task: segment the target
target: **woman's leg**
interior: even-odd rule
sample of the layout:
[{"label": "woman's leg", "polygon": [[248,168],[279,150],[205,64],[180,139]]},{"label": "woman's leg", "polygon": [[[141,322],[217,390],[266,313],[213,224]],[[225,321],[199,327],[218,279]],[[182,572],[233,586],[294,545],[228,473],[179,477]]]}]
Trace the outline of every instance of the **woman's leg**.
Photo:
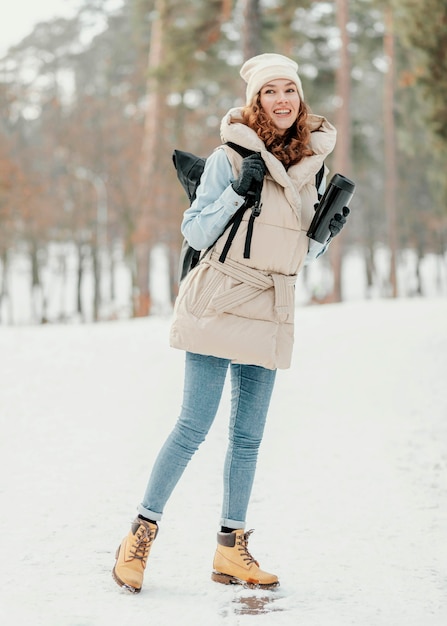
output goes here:
[{"label": "woman's leg", "polygon": [[255,472],[259,447],[262,440],[266,418],[276,375],[276,371],[257,366],[231,364],[231,373],[232,394],[231,403],[231,414],[229,430],[229,440],[224,469],[224,492],[221,525],[228,528],[241,529],[245,527],[246,513],[253,483]]},{"label": "woman's leg", "polygon": [[157,521],[161,519],[165,505],[178,481],[191,458],[205,438],[215,418],[221,398],[229,361],[224,359],[190,353],[186,353],[184,392],[181,414],[173,430],[162,447],[154,464],[143,500],[138,509],[139,514],[151,520]]}]

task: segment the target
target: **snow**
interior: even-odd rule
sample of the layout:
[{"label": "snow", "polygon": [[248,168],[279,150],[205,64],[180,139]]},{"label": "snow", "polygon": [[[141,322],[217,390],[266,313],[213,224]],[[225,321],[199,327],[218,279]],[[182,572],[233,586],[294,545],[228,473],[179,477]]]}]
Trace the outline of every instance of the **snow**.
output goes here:
[{"label": "snow", "polygon": [[447,623],[446,599],[447,527],[447,395],[444,388],[447,369],[447,298],[360,301],[297,309],[296,344],[292,369],[279,372],[259,462],[247,526],[255,529],[248,547],[264,568],[280,575],[281,588],[268,592],[221,586],[210,580],[221,495],[221,477],[226,441],[228,389],[210,436],[191,462],[170,501],[150,557],[142,592],[135,596],[124,593],[111,579],[115,550],[136,512],[154,456],[175,422],[181,400],[184,354],[168,348],[169,317],[80,325],[0,327],[0,481],[1,521],[0,619],[3,624],[39,626],[188,625],[436,626]]}]

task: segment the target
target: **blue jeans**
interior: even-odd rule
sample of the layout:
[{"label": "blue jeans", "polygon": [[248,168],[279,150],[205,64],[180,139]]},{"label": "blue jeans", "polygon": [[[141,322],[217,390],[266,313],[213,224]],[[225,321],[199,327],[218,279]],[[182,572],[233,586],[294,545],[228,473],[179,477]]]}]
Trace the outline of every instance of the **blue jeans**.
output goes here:
[{"label": "blue jeans", "polygon": [[261,442],[277,370],[270,370],[259,366],[232,364],[226,359],[186,352],[184,394],[181,415],[160,451],[154,465],[142,503],[138,508],[138,512],[145,517],[157,521],[161,519],[164,507],[191,458],[207,435],[217,413],[228,368],[231,372],[231,411],[229,427],[229,439],[224,468],[224,486],[221,525],[236,529],[245,528],[246,513],[254,478],[259,447]]}]

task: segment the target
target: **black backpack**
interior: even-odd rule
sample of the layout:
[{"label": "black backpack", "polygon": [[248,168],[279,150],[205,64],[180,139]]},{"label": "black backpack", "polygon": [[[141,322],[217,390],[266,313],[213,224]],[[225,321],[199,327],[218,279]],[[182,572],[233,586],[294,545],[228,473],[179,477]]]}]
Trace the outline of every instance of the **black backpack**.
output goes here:
[{"label": "black backpack", "polygon": [[[224,262],[232,242],[246,210],[251,207],[252,211],[248,226],[244,250],[244,258],[250,258],[250,250],[254,221],[261,211],[260,200],[263,182],[257,184],[253,181],[243,204],[233,216],[226,226],[223,232],[231,225],[231,229],[226,243],[219,258],[219,262]],[[177,176],[187,195],[191,204],[194,201],[206,161],[206,157],[199,157],[193,154],[179,150],[174,150],[172,157]],[[200,259],[201,253],[190,246],[185,238],[182,244],[179,265],[178,280],[179,284],[190,270],[196,266]],[[231,142],[225,143],[245,158],[255,152]],[[324,163],[316,175],[316,186],[318,191],[324,175]],[[214,245],[213,243],[208,250]]]}]

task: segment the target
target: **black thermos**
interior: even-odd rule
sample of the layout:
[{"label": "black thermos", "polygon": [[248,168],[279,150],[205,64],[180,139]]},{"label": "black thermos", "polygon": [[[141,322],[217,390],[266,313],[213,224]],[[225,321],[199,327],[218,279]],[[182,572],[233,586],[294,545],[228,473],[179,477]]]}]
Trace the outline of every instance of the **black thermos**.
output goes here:
[{"label": "black thermos", "polygon": [[342,214],[343,207],[348,206],[354,192],[355,184],[343,175],[336,173],[332,178],[317,208],[309,229],[307,233],[308,237],[322,243],[326,243],[330,235],[329,227],[329,223],[336,213]]}]

